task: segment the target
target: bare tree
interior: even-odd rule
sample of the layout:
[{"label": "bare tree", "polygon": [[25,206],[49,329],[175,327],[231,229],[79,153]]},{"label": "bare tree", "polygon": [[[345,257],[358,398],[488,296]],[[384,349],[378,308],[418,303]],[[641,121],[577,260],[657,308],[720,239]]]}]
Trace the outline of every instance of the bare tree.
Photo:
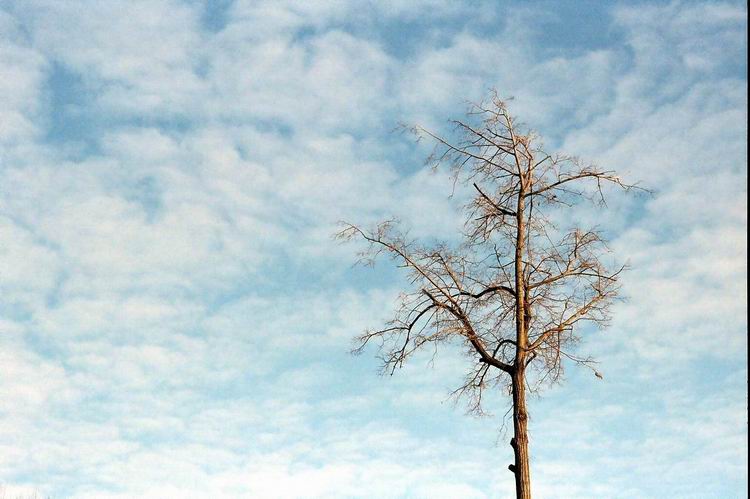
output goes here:
[{"label": "bare tree", "polygon": [[359,352],[372,340],[379,340],[384,370],[391,373],[422,347],[457,340],[466,347],[471,363],[465,383],[453,393],[467,397],[470,411],[481,414],[483,390],[498,385],[506,387],[512,396],[513,437],[511,443],[516,461],[508,467],[515,475],[517,498],[531,498],[526,391],[560,379],[565,359],[594,369],[591,359],[577,357],[571,349],[584,322],[605,326],[609,319],[609,307],[618,293],[618,279],[625,267],[605,264],[604,257],[609,251],[601,234],[596,229],[560,228],[561,211],[575,206],[582,198],[604,206],[604,187],[608,184],[627,190],[636,187],[624,183],[613,172],[582,163],[575,157],[545,153],[537,135],[517,123],[495,92],[486,102],[472,105],[465,121],[454,121],[458,138],[449,140],[418,126],[413,129],[417,135],[435,140],[436,148],[430,159],[434,166],[449,165],[456,179],[465,183],[475,193],[466,208],[465,230],[461,244],[420,244],[399,231],[394,221],[383,222],[370,231],[347,223],[339,234],[341,239],[361,238],[369,244],[359,256],[367,264],[383,253],[392,257],[409,272],[410,289],[403,294],[392,319],[381,329],[366,332],[359,337],[355,352]]}]

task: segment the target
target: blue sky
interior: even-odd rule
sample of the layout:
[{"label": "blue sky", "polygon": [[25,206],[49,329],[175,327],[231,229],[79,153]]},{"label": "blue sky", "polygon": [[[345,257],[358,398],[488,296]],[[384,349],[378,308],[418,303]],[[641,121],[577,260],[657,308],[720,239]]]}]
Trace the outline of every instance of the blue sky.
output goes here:
[{"label": "blue sky", "polygon": [[612,247],[632,265],[610,329],[588,332],[579,350],[601,360],[602,382],[584,370],[568,369],[565,382],[530,400],[532,472],[538,498],[746,498],[747,482],[747,96],[747,9],[742,2],[453,2],[434,0],[359,2],[213,1],[0,1],[0,498],[37,493],[59,498],[264,497],[482,498],[510,496],[514,483],[506,467],[512,458],[502,426],[508,401],[501,392],[489,397],[493,418],[471,418],[447,397],[461,380],[465,360],[459,348],[446,347],[433,363],[421,356],[391,377],[379,377],[373,349],[356,358],[348,354],[352,337],[386,318],[404,281],[386,262],[371,269],[352,268],[357,247],[337,244],[331,237],[340,219],[366,224],[395,215],[419,238],[453,238],[461,220],[445,172],[432,173],[422,163],[430,148],[392,131],[399,122],[418,123],[440,132],[492,86],[513,99],[510,109],[542,134],[548,147],[582,156],[653,188],[653,197],[612,198],[609,210],[579,211],[580,222],[597,223],[612,235]]}]

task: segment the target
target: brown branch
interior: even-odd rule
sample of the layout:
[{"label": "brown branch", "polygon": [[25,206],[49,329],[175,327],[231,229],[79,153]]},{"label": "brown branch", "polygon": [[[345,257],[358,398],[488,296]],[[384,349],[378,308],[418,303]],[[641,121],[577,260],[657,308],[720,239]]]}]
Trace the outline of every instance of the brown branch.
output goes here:
[{"label": "brown branch", "polygon": [[530,197],[539,195],[545,192],[559,187],[564,184],[578,180],[589,178],[594,178],[598,181],[604,180],[618,185],[626,189],[626,190],[637,186],[624,184],[619,177],[615,176],[613,172],[581,171],[581,172],[559,179],[551,184],[549,184],[538,189],[527,192],[523,197]]},{"label": "brown branch", "polygon": [[533,351],[538,347],[550,336],[556,333],[559,333],[571,326],[586,315],[593,307],[597,303],[608,297],[606,294],[598,294],[587,303],[558,325],[545,331],[536,338],[528,348],[529,351]]},{"label": "brown branch", "polygon": [[489,164],[512,175],[516,175],[516,173],[506,169],[503,165],[490,161],[489,159],[466,150],[467,149],[455,146],[444,139],[423,128],[420,127],[419,130],[428,135],[451,151],[464,155],[475,160]]},{"label": "brown branch", "polygon": [[457,294],[463,296],[469,296],[473,298],[478,299],[485,295],[501,291],[505,292],[515,297],[515,291],[512,287],[501,285],[497,286],[491,286],[485,289],[478,293],[473,293],[466,291],[462,291]]},{"label": "brown branch", "polygon": [[516,213],[513,211],[498,205],[485,194],[479,187],[476,183],[473,183],[474,188],[478,191],[481,196],[494,208],[503,215],[511,216],[515,217]]},{"label": "brown branch", "polygon": [[459,308],[447,305],[438,301],[429,291],[423,289],[422,292],[432,300],[435,305],[446,310],[462,323],[466,331],[465,335],[480,357],[479,361],[491,365],[508,373],[512,373],[514,368],[509,364],[507,364],[495,358],[488,353],[467,317]]}]

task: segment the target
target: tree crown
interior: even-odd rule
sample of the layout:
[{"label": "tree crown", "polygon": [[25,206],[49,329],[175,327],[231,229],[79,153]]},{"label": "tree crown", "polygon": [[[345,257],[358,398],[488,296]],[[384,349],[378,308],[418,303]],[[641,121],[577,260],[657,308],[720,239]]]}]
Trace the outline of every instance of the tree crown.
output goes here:
[{"label": "tree crown", "polygon": [[370,230],[346,223],[338,236],[343,239],[360,238],[367,242],[361,261],[369,261],[383,254],[392,256],[408,271],[410,288],[402,294],[391,320],[381,329],[367,331],[357,338],[356,352],[360,352],[370,341],[379,340],[383,371],[392,373],[414,353],[427,345],[459,340],[473,361],[464,383],[453,394],[467,396],[471,412],[482,413],[482,392],[487,386],[510,382],[505,374],[525,373],[528,367],[536,373],[534,388],[561,378],[564,359],[593,368],[591,359],[576,357],[571,348],[578,340],[578,332],[583,322],[605,327],[610,319],[609,309],[619,290],[619,279],[625,266],[604,262],[609,250],[602,234],[596,228],[562,227],[560,213],[585,199],[605,207],[604,185],[630,190],[639,187],[625,183],[614,173],[583,162],[576,157],[547,153],[537,134],[518,125],[504,102],[494,92],[487,101],[472,105],[466,119],[453,121],[459,139],[450,140],[418,126],[412,129],[418,136],[431,138],[437,146],[429,159],[435,167],[449,166],[456,180],[471,187],[474,195],[465,207],[465,228],[460,245],[441,243],[428,245],[409,239],[394,220],[385,221]]}]

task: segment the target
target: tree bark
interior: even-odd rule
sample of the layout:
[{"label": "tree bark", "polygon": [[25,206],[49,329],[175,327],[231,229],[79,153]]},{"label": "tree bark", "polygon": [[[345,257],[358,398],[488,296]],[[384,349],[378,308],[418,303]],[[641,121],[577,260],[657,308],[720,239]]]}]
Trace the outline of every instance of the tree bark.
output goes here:
[{"label": "tree bark", "polygon": [[514,152],[519,173],[521,177],[516,209],[516,223],[517,221],[515,256],[516,314],[516,353],[512,379],[514,435],[513,445],[515,458],[514,466],[512,470],[515,475],[517,499],[531,499],[531,486],[527,430],[528,416],[525,397],[525,372],[528,341],[527,306],[527,285],[523,258],[525,250],[526,235],[525,204],[525,194],[529,186],[523,172],[515,150],[516,136],[512,135],[514,144]]},{"label": "tree bark", "polygon": [[512,377],[513,406],[514,437],[511,443],[514,449],[515,461],[513,471],[515,475],[516,487],[516,499],[531,499],[531,484],[529,460],[528,439],[528,432],[527,428],[528,420],[528,414],[526,409],[525,392],[525,377],[524,368],[516,369]]}]

